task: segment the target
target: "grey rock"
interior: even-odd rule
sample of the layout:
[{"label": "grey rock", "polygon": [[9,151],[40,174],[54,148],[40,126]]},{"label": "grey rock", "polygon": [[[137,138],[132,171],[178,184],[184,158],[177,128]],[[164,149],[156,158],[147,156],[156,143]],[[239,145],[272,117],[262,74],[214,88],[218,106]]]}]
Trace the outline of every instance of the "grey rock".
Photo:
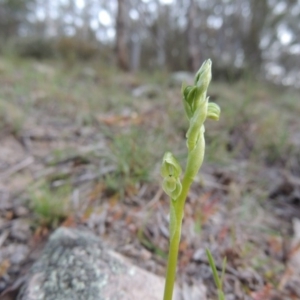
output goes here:
[{"label": "grey rock", "polygon": [[164,280],[157,276],[132,265],[119,255],[106,249],[95,235],[87,231],[62,227],[56,230],[51,236],[41,256],[31,269],[26,281],[18,296],[17,300],[132,300],[161,300],[163,293]]}]

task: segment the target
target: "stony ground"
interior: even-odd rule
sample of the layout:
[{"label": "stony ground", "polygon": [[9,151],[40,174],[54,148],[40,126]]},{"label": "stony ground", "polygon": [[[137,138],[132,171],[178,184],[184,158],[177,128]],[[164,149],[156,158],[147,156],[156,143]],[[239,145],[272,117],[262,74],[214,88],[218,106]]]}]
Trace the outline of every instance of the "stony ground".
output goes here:
[{"label": "stony ground", "polygon": [[[28,268],[38,256],[49,234],[58,226],[74,227],[79,225],[88,227],[112,248],[124,255],[143,268],[160,275],[164,275],[168,248],[168,200],[160,187],[159,165],[164,152],[171,149],[184,166],[186,152],[184,137],[187,125],[181,104],[180,84],[168,74],[122,74],[103,64],[83,65],[77,64],[72,66],[57,62],[45,62],[23,61],[0,58],[0,291],[3,295],[13,295],[22,283]],[[300,239],[300,189],[299,122],[300,105],[298,92],[260,85],[248,79],[234,84],[214,83],[210,90],[211,99],[221,105],[222,113],[220,122],[206,124],[207,151],[204,165],[187,199],[178,266],[178,281],[185,289],[189,300],[200,289],[206,288],[209,299],[216,299],[215,289],[205,253],[205,247],[211,250],[220,269],[223,256],[228,257],[224,289],[228,299],[299,299]]]}]

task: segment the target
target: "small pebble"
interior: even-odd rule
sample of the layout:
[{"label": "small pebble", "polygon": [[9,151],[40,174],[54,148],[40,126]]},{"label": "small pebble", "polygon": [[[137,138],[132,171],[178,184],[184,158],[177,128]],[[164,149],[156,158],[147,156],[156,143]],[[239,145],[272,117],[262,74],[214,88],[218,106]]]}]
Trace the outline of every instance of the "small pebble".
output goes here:
[{"label": "small pebble", "polygon": [[3,282],[5,281],[0,280],[0,293],[7,287],[7,283]]},{"label": "small pebble", "polygon": [[30,225],[28,221],[23,219],[16,219],[18,220],[14,220],[11,228],[10,237],[15,239],[20,242],[25,242],[29,240],[31,236],[31,234]]},{"label": "small pebble", "polygon": [[29,210],[26,207],[22,206],[16,206],[18,207],[14,208],[14,215],[17,217],[23,217],[28,215],[29,214]]},{"label": "small pebble", "polygon": [[1,251],[3,259],[7,259],[10,261],[11,265],[15,264],[16,265],[23,263],[26,259],[30,251],[28,246],[27,245],[17,244],[14,243],[2,248],[2,251]]}]

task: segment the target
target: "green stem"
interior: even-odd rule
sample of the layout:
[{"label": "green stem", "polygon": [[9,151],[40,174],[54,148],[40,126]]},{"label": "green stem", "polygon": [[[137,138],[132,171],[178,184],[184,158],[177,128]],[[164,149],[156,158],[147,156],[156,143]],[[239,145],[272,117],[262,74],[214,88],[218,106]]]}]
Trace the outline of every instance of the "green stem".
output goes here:
[{"label": "green stem", "polygon": [[[176,200],[176,201],[170,204],[175,206],[176,221],[177,220],[175,232],[173,237],[170,241],[169,253],[168,257],[167,270],[164,295],[164,300],[172,300],[174,285],[176,274],[176,270],[178,254],[180,240],[181,232],[182,222],[184,211],[184,206],[187,195],[190,187],[193,181],[186,176],[182,180],[182,191],[180,195]],[[175,200],[170,200],[173,201]]]},{"label": "green stem", "polygon": [[189,152],[187,161],[186,170],[184,177],[182,181],[182,190],[180,195],[176,200],[172,200],[170,205],[174,205],[175,217],[171,213],[169,218],[175,218],[175,223],[174,220],[170,220],[170,224],[175,224],[174,234],[172,229],[170,232],[170,243],[165,286],[164,296],[163,300],[172,300],[174,285],[176,274],[176,270],[178,254],[181,232],[182,223],[184,212],[184,207],[187,196],[191,185],[202,164],[205,150],[204,130],[204,126],[202,126],[200,131],[200,135],[196,146],[193,150]]}]

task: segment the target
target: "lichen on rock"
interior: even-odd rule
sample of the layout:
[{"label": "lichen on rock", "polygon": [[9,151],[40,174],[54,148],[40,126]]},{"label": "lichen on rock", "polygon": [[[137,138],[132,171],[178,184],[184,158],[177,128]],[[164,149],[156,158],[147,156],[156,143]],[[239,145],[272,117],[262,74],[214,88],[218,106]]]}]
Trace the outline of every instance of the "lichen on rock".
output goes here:
[{"label": "lichen on rock", "polygon": [[30,271],[26,281],[18,296],[17,300],[141,300],[160,300],[163,292],[163,279],[157,276],[130,264],[127,260],[120,255],[106,248],[97,236],[88,231],[61,227],[54,232],[50,237],[40,258],[35,262]]},{"label": "lichen on rock", "polygon": [[[100,295],[102,290],[108,282],[109,273],[107,269],[109,264],[103,262],[110,260],[108,256],[103,250],[103,246],[98,238],[90,232],[61,227],[52,234],[39,260],[33,266],[31,270],[27,281],[17,300],[41,300],[45,299],[50,300],[82,300],[97,300],[102,299]],[[123,268],[120,263],[115,261],[110,264],[117,264],[119,268]],[[113,268],[109,270],[113,273]]]}]

